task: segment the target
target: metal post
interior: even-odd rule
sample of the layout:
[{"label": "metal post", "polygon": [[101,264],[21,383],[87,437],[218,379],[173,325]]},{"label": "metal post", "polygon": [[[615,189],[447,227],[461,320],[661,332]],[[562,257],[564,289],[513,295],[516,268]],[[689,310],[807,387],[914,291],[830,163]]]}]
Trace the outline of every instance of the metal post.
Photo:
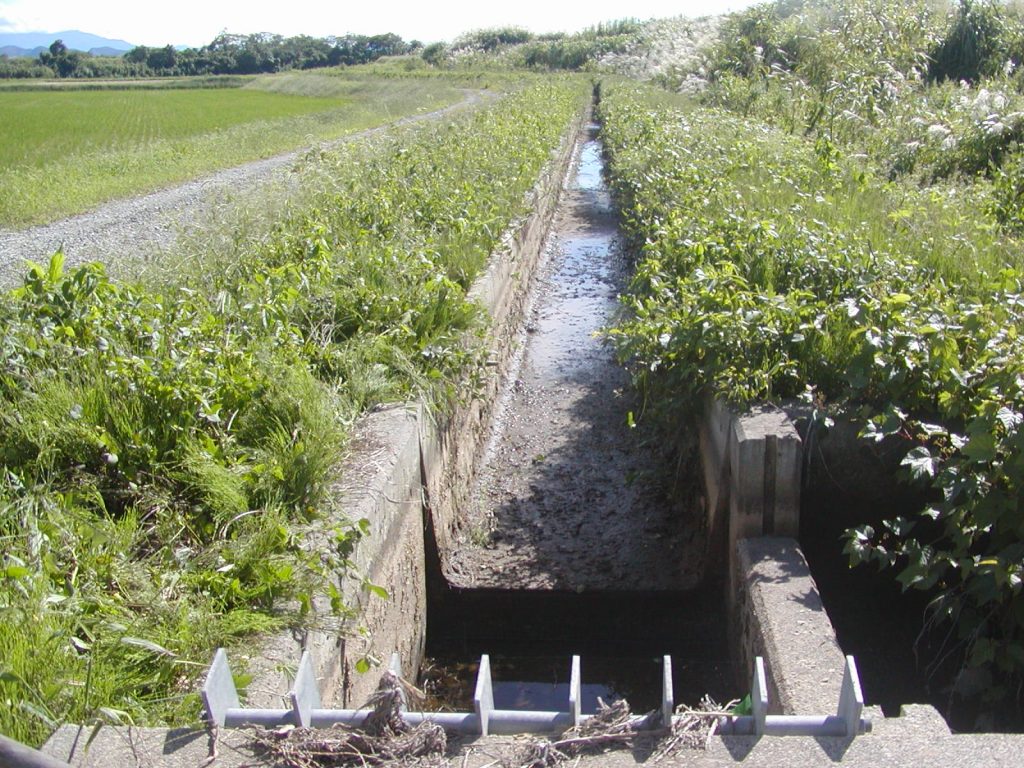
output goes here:
[{"label": "metal post", "polygon": [[69,768],[69,764],[52,757],[0,734],[0,765],[10,768]]},{"label": "metal post", "polygon": [[226,714],[229,709],[240,709],[240,702],[229,665],[226,652],[223,648],[218,648],[201,692],[208,723],[224,726],[226,722]]},{"label": "metal post", "polygon": [[858,733],[864,704],[858,673],[852,656],[846,656],[844,675],[838,707],[837,716],[846,723],[846,736],[853,736]]},{"label": "metal post", "polygon": [[671,729],[672,725],[672,719],[674,711],[674,697],[672,673],[672,661],[670,655],[663,656],[662,687],[661,718],[663,727]]},{"label": "metal post", "polygon": [[768,708],[768,691],[763,657],[756,657],[751,689],[751,703],[755,735],[764,735]]},{"label": "metal post", "polygon": [[494,709],[493,692],[489,656],[485,654],[481,656],[474,696],[474,709],[479,721],[481,735],[485,736],[489,735],[489,718]]},{"label": "metal post", "polygon": [[572,717],[572,727],[576,727],[580,724],[581,716],[581,679],[580,658],[577,654],[572,657],[570,679],[569,702],[569,710]]},{"label": "metal post", "polygon": [[304,651],[301,657],[296,676],[289,697],[296,722],[302,727],[310,727],[313,709],[321,709],[321,699],[315,675],[308,651]]}]

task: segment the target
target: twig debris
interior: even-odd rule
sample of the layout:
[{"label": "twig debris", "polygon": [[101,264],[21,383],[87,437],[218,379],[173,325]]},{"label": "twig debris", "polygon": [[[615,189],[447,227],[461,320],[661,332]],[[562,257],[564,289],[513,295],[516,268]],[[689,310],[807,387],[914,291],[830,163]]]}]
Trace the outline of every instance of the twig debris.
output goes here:
[{"label": "twig debris", "polygon": [[386,764],[397,766],[421,766],[425,768],[442,764],[447,748],[447,735],[442,727],[434,723],[426,722],[411,728],[402,717],[403,704],[411,694],[419,694],[417,690],[390,672],[386,671],[377,690],[368,703],[373,709],[360,730],[340,725],[327,730],[321,730],[288,726],[271,731],[257,730],[252,738],[259,750],[288,768],[321,768],[325,766],[376,766]]}]

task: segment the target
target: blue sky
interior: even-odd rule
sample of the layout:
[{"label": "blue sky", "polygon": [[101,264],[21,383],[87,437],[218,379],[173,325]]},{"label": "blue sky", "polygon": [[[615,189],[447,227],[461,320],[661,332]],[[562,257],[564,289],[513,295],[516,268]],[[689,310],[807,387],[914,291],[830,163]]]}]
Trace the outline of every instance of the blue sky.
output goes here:
[{"label": "blue sky", "polygon": [[564,2],[548,0],[523,0],[456,2],[449,0],[400,0],[352,2],[347,0],[297,0],[263,3],[250,0],[176,0],[170,4],[125,0],[0,0],[0,32],[52,32],[75,29],[140,45],[161,46],[167,44],[198,46],[209,42],[222,30],[240,34],[271,32],[286,35],[307,34],[317,36],[395,32],[407,40],[418,39],[427,42],[452,39],[460,33],[474,29],[509,24],[527,27],[535,32],[574,31],[604,21],[628,17],[643,19],[678,15],[697,16],[724,12],[752,5],[754,0],[655,0]]}]

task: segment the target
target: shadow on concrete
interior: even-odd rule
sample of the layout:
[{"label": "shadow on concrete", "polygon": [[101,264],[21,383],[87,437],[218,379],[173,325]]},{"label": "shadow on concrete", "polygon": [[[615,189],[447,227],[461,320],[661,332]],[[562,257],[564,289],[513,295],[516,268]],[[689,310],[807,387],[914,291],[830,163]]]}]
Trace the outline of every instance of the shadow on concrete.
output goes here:
[{"label": "shadow on concrete", "polygon": [[726,736],[722,737],[722,742],[732,758],[738,762],[745,760],[760,741],[760,737],[752,736]]},{"label": "shadow on concrete", "polygon": [[828,738],[820,737],[815,740],[832,762],[841,762],[845,755],[855,740],[852,738]]}]

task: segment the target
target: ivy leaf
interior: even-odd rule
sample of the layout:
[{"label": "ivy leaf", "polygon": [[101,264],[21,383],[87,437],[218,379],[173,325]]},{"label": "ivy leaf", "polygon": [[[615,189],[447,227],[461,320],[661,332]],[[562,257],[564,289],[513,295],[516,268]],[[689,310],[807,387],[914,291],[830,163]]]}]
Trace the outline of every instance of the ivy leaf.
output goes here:
[{"label": "ivy leaf", "polygon": [[971,430],[972,433],[969,440],[962,450],[963,454],[969,459],[973,461],[986,463],[992,461],[996,456],[996,443],[995,438],[991,433]]},{"label": "ivy leaf", "polygon": [[372,594],[380,598],[385,600],[389,599],[389,593],[385,588],[367,581],[364,585],[367,590]]},{"label": "ivy leaf", "polygon": [[927,478],[933,478],[936,473],[935,460],[926,446],[918,446],[911,450],[904,458],[901,462],[901,466],[908,467],[911,477],[915,480],[921,480]]},{"label": "ivy leaf", "polygon": [[1004,406],[1000,408],[996,415],[996,417],[1009,432],[1019,426],[1024,418],[1021,414]]}]

